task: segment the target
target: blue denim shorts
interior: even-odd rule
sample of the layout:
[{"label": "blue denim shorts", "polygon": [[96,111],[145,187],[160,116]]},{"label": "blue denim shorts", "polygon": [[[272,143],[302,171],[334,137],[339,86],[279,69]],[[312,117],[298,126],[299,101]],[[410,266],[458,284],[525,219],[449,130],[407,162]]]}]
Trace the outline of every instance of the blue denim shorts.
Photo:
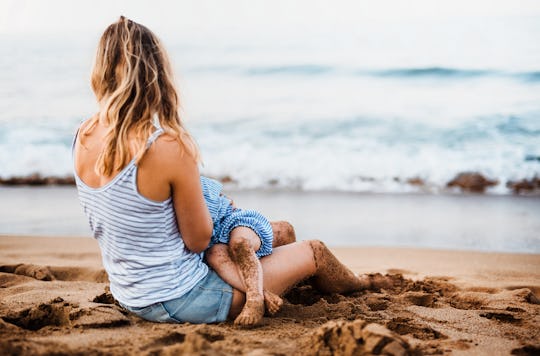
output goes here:
[{"label": "blue denim shorts", "polygon": [[130,307],[121,305],[126,309],[144,319],[155,322],[170,323],[181,323],[188,322],[197,324],[202,323],[214,323],[226,321],[232,301],[233,291],[232,287],[222,280],[215,271],[209,269],[207,276],[200,281],[193,289],[181,297],[167,301],[155,303],[146,307]]}]

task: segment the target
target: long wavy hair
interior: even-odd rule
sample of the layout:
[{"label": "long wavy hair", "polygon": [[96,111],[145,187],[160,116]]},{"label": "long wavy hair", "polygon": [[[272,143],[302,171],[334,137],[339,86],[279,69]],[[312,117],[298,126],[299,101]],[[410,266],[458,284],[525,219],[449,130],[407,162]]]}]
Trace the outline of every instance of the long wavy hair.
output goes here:
[{"label": "long wavy hair", "polygon": [[104,141],[104,146],[98,157],[95,168],[96,174],[109,176],[125,167],[133,157],[129,146],[134,144],[135,152],[134,159],[138,163],[142,158],[146,149],[147,139],[155,129],[153,122],[156,118],[165,132],[175,137],[186,152],[199,161],[199,151],[193,139],[184,127],[179,114],[180,105],[168,56],[159,39],[146,27],[122,16],[119,20],[108,27],[100,39],[91,76],[91,86],[100,105],[100,112],[93,119],[82,133],[84,135],[89,133],[99,120],[108,128]]}]

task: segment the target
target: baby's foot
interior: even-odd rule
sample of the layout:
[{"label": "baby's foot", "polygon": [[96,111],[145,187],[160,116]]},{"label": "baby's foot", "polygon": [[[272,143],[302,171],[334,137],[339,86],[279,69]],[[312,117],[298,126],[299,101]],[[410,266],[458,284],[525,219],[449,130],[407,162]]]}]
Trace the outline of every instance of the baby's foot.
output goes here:
[{"label": "baby's foot", "polygon": [[266,308],[271,316],[272,315],[276,313],[277,313],[283,304],[283,301],[281,297],[267,290],[264,290],[264,301]]},{"label": "baby's foot", "polygon": [[264,313],[264,298],[261,296],[248,296],[245,304],[241,312],[234,321],[235,326],[247,327],[251,327],[256,325],[260,323],[263,317]]}]

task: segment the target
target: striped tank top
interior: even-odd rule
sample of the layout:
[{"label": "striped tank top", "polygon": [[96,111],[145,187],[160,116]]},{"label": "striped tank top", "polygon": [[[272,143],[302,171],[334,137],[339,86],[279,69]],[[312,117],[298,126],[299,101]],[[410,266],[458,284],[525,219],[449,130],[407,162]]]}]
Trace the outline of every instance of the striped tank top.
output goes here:
[{"label": "striped tank top", "polygon": [[[108,183],[100,188],[92,188],[85,184],[74,171],[80,201],[101,251],[103,265],[109,276],[111,294],[122,304],[132,307],[144,307],[152,304],[177,298],[188,292],[208,274],[208,267],[202,260],[203,254],[191,253],[185,246],[178,228],[172,197],[160,202],[151,200],[141,195],[137,187],[137,166],[134,159]],[[156,130],[148,140],[147,149],[164,131],[155,120]]]}]

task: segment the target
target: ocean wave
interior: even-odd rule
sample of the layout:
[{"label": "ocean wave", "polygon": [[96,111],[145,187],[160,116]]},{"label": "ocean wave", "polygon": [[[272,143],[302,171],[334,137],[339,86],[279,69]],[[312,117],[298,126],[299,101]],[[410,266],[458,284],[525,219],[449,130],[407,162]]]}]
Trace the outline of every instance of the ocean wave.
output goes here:
[{"label": "ocean wave", "polygon": [[540,82],[540,71],[533,71],[529,72],[524,72],[519,75],[525,80],[531,82]]},{"label": "ocean wave", "polygon": [[[217,178],[228,177],[234,189],[287,189],[317,191],[384,192],[390,193],[423,191],[436,193],[447,190],[446,185],[461,172],[479,172],[488,179],[499,183],[488,189],[490,193],[508,194],[513,190],[504,185],[509,182],[540,177],[540,158],[538,113],[526,115],[489,116],[446,127],[432,123],[412,122],[405,120],[363,117],[328,118],[320,119],[306,118],[277,125],[273,120],[240,119],[223,122],[204,122],[192,127],[191,131],[198,140],[204,161],[203,173]],[[69,176],[72,171],[70,143],[73,132],[69,127],[76,124],[59,122],[57,127],[52,126],[47,130],[39,124],[29,125],[7,122],[0,126],[0,178],[7,180],[32,176],[55,184],[56,178]]]},{"label": "ocean wave", "polygon": [[[500,123],[496,126],[499,132],[503,134],[512,135],[522,135],[532,137],[540,137],[540,128],[533,127],[534,122],[530,124],[522,118],[515,116],[509,116],[508,119]],[[538,120],[535,116],[534,121]],[[532,121],[531,119],[527,121]]]},{"label": "ocean wave", "polygon": [[294,65],[278,66],[258,67],[254,67],[246,69],[244,73],[248,75],[263,75],[286,74],[315,75],[328,73],[336,69],[330,66],[320,65],[307,64],[305,65]]},{"label": "ocean wave", "polygon": [[233,73],[238,75],[255,76],[287,75],[302,76],[314,76],[330,74],[363,77],[372,77],[405,79],[426,78],[451,79],[496,78],[509,78],[529,82],[540,82],[540,71],[530,71],[514,72],[502,70],[482,69],[475,69],[444,67],[435,66],[403,68],[372,69],[360,68],[349,68],[338,66],[315,64],[299,64],[297,65],[242,66],[237,66],[233,65],[223,66],[196,67],[190,69],[190,72],[207,73]]},{"label": "ocean wave", "polygon": [[450,78],[467,78],[499,75],[502,73],[497,71],[487,70],[461,69],[442,67],[424,67],[422,68],[413,68],[391,69],[366,72],[369,74],[386,77],[403,77],[410,78],[427,77]]}]

